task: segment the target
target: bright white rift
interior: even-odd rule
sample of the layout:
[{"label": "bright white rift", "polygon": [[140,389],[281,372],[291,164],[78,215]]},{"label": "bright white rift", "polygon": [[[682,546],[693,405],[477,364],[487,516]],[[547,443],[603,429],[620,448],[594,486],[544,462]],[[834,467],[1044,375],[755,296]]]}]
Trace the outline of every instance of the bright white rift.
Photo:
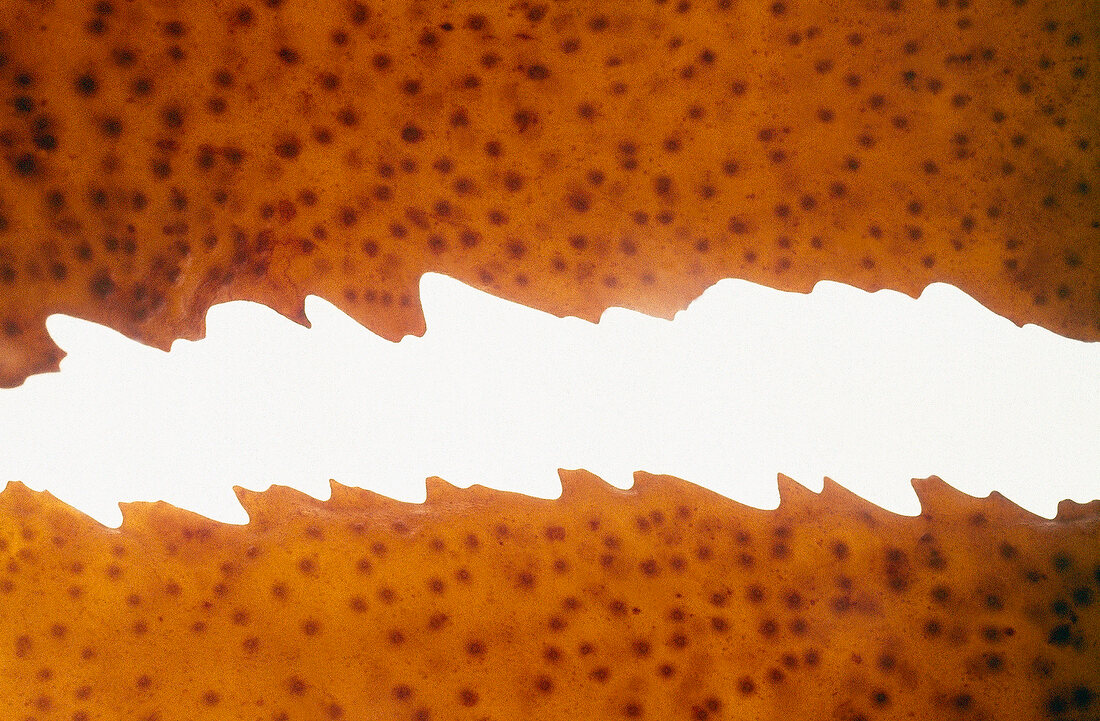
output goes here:
[{"label": "bright white rift", "polygon": [[378,338],[317,297],[306,303],[312,329],[303,328],[254,303],[230,303],[211,309],[204,341],[176,343],[169,354],[143,347],[99,326],[59,315],[49,319],[49,331],[68,355],[59,374],[33,377],[21,388],[0,392],[0,481],[17,480],[52,493],[111,526],[120,523],[117,501],[160,499],[223,521],[247,520],[230,488],[235,484],[259,490],[277,482],[326,498],[329,478],[411,501],[423,500],[425,476],[438,475],[459,486],[475,483],[547,497],[558,495],[557,467],[586,468],[620,486],[629,486],[634,469],[677,475],[758,507],[775,507],[779,471],[817,490],[825,474],[887,509],[913,514],[919,507],[908,480],[935,474],[974,496],[997,489],[1022,506],[1049,517],[1062,497],[1086,501],[1100,496],[1100,345],[1069,341],[1032,325],[1019,330],[949,285],[932,285],[918,301],[890,291],[871,294],[823,281],[810,295],[785,293],[742,281],[721,281],[671,322],[612,308],[597,326],[572,318],[561,319],[493,298],[442,275],[428,274],[421,285],[428,334],[393,344]]}]

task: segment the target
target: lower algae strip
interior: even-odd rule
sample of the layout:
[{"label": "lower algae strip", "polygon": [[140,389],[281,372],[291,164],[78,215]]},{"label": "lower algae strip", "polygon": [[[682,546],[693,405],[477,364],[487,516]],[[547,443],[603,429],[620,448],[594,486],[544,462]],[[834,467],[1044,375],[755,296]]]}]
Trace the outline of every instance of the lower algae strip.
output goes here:
[{"label": "lower algae strip", "polygon": [[721,278],[738,277],[788,290],[808,291],[820,279],[916,294],[933,281],[951,282],[1001,315],[1082,340],[1100,340],[1100,4],[1093,0],[602,0],[598,2],[354,0],[0,0],[0,386],[18,386],[29,374],[56,368],[62,353],[45,332],[44,318],[57,311],[100,322],[157,347],[200,334],[208,307],[232,299],[257,300],[301,321],[304,296],[320,294],[387,339],[425,330],[416,286],[424,271],[442,272],[489,292],[555,313],[595,319],[611,304],[669,316]]},{"label": "lower algae strip", "polygon": [[677,479],[639,474],[632,490],[617,490],[585,472],[564,472],[561,500],[542,500],[474,487],[464,491],[432,479],[426,504],[408,504],[335,484],[326,503],[278,486],[264,493],[238,491],[252,521],[246,526],[223,525],[161,503],[125,505],[121,529],[107,529],[49,496],[12,482],[0,497],[0,718],[22,721],[318,720],[799,719],[1097,719],[1100,703],[1100,505],[1063,502],[1054,521],[1033,516],[996,494],[976,500],[935,479],[914,482],[924,510],[918,518],[893,515],[828,482],[820,495],[782,478],[780,508],[755,510]]}]

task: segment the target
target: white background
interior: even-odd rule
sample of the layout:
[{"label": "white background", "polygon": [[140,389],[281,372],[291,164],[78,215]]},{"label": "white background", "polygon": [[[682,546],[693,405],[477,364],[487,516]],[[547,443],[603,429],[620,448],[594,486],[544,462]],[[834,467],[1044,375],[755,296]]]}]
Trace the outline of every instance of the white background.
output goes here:
[{"label": "white background", "polygon": [[424,500],[424,479],[435,474],[463,487],[475,483],[552,498],[560,492],[556,469],[585,467],[620,487],[630,486],[635,469],[676,475],[760,508],[777,505],[776,474],[782,472],[818,491],[825,475],[899,514],[920,512],[909,479],[935,474],[974,496],[996,489],[1033,512],[1052,517],[1058,500],[1100,498],[1100,345],[1069,341],[1032,325],[1019,329],[950,286],[934,284],[917,301],[890,291],[869,294],[834,283],[820,283],[811,295],[788,294],[741,281],[722,281],[671,322],[612,308],[598,324],[552,316],[492,298],[438,274],[421,281],[428,334],[394,344],[377,338],[320,298],[307,300],[308,330],[257,304],[238,302],[211,309],[206,340],[175,343],[171,354],[143,347],[105,328],[62,316],[51,317],[47,328],[68,355],[60,373],[33,377],[19,389],[0,391],[0,481],[17,480],[50,492],[111,526],[121,523],[118,501],[164,500],[230,523],[248,520],[230,488],[235,484],[258,490],[279,482],[326,499],[331,478],[410,501]]}]

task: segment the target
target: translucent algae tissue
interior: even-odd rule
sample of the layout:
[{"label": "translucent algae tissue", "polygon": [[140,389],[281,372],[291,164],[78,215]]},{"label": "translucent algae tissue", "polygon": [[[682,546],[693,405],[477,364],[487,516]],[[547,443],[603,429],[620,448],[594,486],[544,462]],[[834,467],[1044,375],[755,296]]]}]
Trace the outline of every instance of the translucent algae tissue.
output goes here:
[{"label": "translucent algae tissue", "polygon": [[265,0],[214,2],[0,0],[0,386],[19,385],[29,374],[56,368],[61,354],[42,326],[49,313],[62,312],[104,323],[157,347],[201,334],[205,312],[214,302],[255,299],[301,321],[306,294],[322,295],[386,338],[424,331],[416,283],[425,271],[440,271],[499,295],[553,312],[595,318],[611,304],[669,316],[722,277],[739,277],[789,290],[807,291],[821,278],[915,294],[932,281],[950,282],[1016,323],[1034,322],[1075,339],[1100,340],[1100,81],[1100,5],[1092,0],[606,0],[595,2]]},{"label": "translucent algae tissue", "polygon": [[1100,702],[1100,504],[1063,503],[1053,521],[1034,516],[998,496],[970,498],[936,479],[914,482],[924,510],[917,518],[893,515],[828,482],[820,496],[784,478],[778,510],[755,510],[680,480],[639,474],[633,489],[621,492],[584,472],[562,472],[563,497],[545,500],[474,487],[463,491],[433,478],[425,504],[408,504],[334,484],[330,501],[321,502],[286,488],[238,493],[252,520],[245,526],[223,525],[163,504],[126,504],[121,529],[105,528],[49,496],[12,483],[0,496],[0,715],[7,719],[261,720],[369,719],[714,719],[769,721],[783,719],[1096,719]]},{"label": "translucent algae tissue", "polygon": [[[1100,341],[1100,81],[1100,5],[1093,0],[618,0],[544,3],[299,0],[220,2],[0,0],[0,386],[15,386],[61,360],[43,322],[58,311],[97,321],[157,347],[201,335],[208,307],[232,299],[256,299],[301,322],[305,295],[320,294],[387,339],[424,331],[416,283],[431,270],[552,313],[595,319],[611,304],[669,316],[719,279],[736,277],[803,292],[822,279],[916,294],[933,281],[951,282],[1015,323],[1036,323],[1075,339]],[[163,504],[127,504],[121,529],[107,529],[48,495],[11,482],[0,497],[0,718],[41,721],[560,719],[1097,719],[1100,711],[1100,504],[1063,503],[1053,521],[1031,515],[998,496],[975,500],[934,479],[917,482],[921,516],[894,516],[829,483],[819,496],[784,478],[777,511],[754,510],[679,480],[638,474],[634,489],[621,492],[582,472],[563,472],[564,496],[555,502],[430,481],[427,504],[405,504],[337,485],[325,503],[283,488],[239,493],[251,523],[226,526]]]}]

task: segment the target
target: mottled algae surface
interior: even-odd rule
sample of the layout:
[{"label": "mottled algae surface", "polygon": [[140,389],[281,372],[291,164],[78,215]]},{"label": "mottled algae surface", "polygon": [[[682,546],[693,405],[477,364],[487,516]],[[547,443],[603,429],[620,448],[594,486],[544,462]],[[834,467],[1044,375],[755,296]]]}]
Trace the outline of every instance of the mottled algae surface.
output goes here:
[{"label": "mottled algae surface", "polygon": [[239,0],[0,0],[0,386],[19,385],[29,374],[56,368],[62,353],[45,334],[45,316],[58,311],[101,322],[157,347],[200,334],[209,305],[232,299],[256,299],[302,321],[304,295],[319,294],[388,339],[425,330],[416,285],[425,271],[441,271],[496,294],[556,313],[595,319],[610,304],[668,316],[722,277],[739,277],[789,290],[808,291],[819,278],[916,294],[931,281],[949,281],[1016,323],[1033,322],[1075,339],[1100,340],[1100,81],[1100,4],[1093,0],[606,0],[595,2]]},{"label": "mottled algae surface", "polygon": [[1097,719],[1100,702],[1100,504],[1062,503],[1053,521],[1033,516],[996,494],[976,500],[935,479],[914,482],[924,510],[917,518],[893,515],[828,482],[820,496],[782,477],[778,510],[756,510],[677,479],[637,474],[635,487],[624,492],[578,470],[562,473],[563,497],[545,500],[474,487],[463,491],[432,478],[426,504],[408,504],[335,484],[326,503],[278,486],[264,493],[237,491],[252,520],[245,526],[222,525],[164,504],[126,504],[121,529],[107,529],[50,496],[13,483],[0,495],[0,600],[0,717],[23,720],[386,720],[649,719],[658,720]]},{"label": "mottled algae surface", "polygon": [[[635,1],[586,3],[230,2],[0,0],[0,386],[57,366],[61,354],[43,328],[54,311],[100,321],[157,347],[202,333],[205,310],[221,300],[252,298],[302,322],[304,295],[320,294],[389,339],[424,331],[416,284],[424,271],[439,271],[536,308],[594,319],[611,304],[668,316],[721,277],[739,277],[802,292],[822,278],[916,294],[931,281],[950,281],[1017,323],[1034,322],[1076,339],[1100,340],[1100,212],[1096,199],[1100,134],[1100,5],[1093,0]],[[820,497],[783,478],[778,510],[757,511],[675,479],[639,474],[635,488],[621,492],[582,472],[565,472],[563,497],[556,502],[430,481],[427,504],[405,504],[337,485],[326,503],[283,489],[239,493],[252,522],[226,526],[162,504],[127,504],[121,529],[107,529],[51,497],[12,482],[0,497],[0,718],[22,721],[642,719],[1098,719],[1100,711],[1100,504],[1063,503],[1054,521],[1032,516],[999,496],[974,500],[935,480],[917,482],[923,514],[896,517],[828,483]]]}]

